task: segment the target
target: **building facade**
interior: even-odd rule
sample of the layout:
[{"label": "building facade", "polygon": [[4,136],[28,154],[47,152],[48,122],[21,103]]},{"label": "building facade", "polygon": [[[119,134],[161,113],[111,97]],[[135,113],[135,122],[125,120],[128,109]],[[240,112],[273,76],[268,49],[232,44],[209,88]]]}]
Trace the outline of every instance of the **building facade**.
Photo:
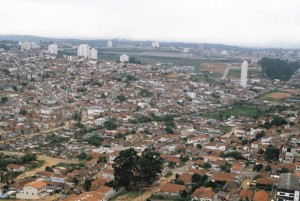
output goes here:
[{"label": "building facade", "polygon": [[77,55],[80,56],[84,56],[85,58],[89,57],[89,45],[85,44],[82,44],[78,46]]},{"label": "building facade", "polygon": [[244,89],[247,85],[247,75],[248,67],[248,63],[249,62],[245,61],[242,63],[241,70],[241,81],[240,83],[242,87],[243,85]]},{"label": "building facade", "polygon": [[48,52],[49,50],[51,54],[56,54],[57,56],[58,48],[56,44],[52,44],[48,46]]}]

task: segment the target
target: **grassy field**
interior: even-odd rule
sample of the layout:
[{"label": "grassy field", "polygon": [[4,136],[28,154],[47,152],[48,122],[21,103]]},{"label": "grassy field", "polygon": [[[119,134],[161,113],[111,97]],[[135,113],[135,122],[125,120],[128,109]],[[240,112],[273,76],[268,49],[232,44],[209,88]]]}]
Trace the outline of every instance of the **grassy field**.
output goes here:
[{"label": "grassy field", "polygon": [[129,191],[125,190],[123,191],[117,195],[109,199],[109,201],[111,201],[116,200],[122,196],[123,196],[130,200],[131,199],[132,199],[136,198],[139,194],[139,192],[135,191]]},{"label": "grassy field", "polygon": [[[262,71],[261,71],[257,69],[248,69],[248,76],[255,77],[262,77],[263,74]],[[241,69],[230,69],[229,74],[228,72],[228,77],[240,77],[241,75]]]},{"label": "grassy field", "polygon": [[257,114],[257,110],[258,109],[244,106],[234,106],[232,109],[224,111],[221,112],[208,115],[199,115],[205,118],[218,119],[220,118],[220,115],[222,115],[224,119],[227,116],[242,116],[255,117]]},{"label": "grassy field", "polygon": [[234,127],[230,126],[224,126],[222,125],[218,127],[218,129],[224,131],[226,133],[228,133],[230,131],[232,131],[230,130]]}]

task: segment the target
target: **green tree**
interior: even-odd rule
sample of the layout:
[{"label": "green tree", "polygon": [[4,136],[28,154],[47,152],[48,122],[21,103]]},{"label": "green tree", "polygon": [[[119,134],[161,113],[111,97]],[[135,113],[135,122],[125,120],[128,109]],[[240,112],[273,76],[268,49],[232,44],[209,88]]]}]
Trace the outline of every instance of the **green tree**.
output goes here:
[{"label": "green tree", "polygon": [[99,156],[98,160],[99,158],[99,162],[107,162],[107,158],[104,156]]},{"label": "green tree", "polygon": [[270,165],[267,165],[265,169],[265,171],[270,172],[272,169]]},{"label": "green tree", "polygon": [[172,128],[168,127],[166,127],[165,130],[167,133],[168,134],[174,134],[174,132]]},{"label": "green tree", "polygon": [[75,187],[79,182],[79,180],[77,178],[73,178],[73,183],[74,181]]},{"label": "green tree", "polygon": [[124,102],[128,99],[123,95],[119,96],[117,98],[120,102]]},{"label": "green tree", "polygon": [[186,198],[188,195],[187,191],[184,189],[181,194],[182,199],[183,198]]},{"label": "green tree", "polygon": [[258,172],[264,169],[262,168],[265,167],[261,164],[257,164],[259,165],[254,165],[253,170],[253,171],[257,171]]},{"label": "green tree", "polygon": [[168,167],[170,168],[174,168],[176,164],[175,162],[171,161],[168,162]]},{"label": "green tree", "polygon": [[207,169],[211,168],[211,164],[206,162],[206,164],[205,162],[202,166],[202,168]]},{"label": "green tree", "polygon": [[46,165],[45,171],[47,171],[54,172],[54,171],[51,167],[47,166]]},{"label": "green tree", "polygon": [[81,152],[81,154],[77,155],[76,158],[81,159],[86,159],[88,155],[84,152]]},{"label": "green tree", "polygon": [[130,57],[129,59],[129,63],[136,63],[135,57]]},{"label": "green tree", "polygon": [[136,151],[133,149],[128,149],[121,151],[117,157],[115,158],[113,166],[114,170],[115,187],[117,188],[123,186],[127,189],[129,189],[131,181],[133,181],[134,177],[134,173],[138,172],[138,170],[136,166],[136,162],[139,158]]},{"label": "green tree", "polygon": [[27,114],[27,110],[25,109],[21,109],[19,113],[21,115],[26,115]]},{"label": "green tree", "polygon": [[194,173],[192,176],[192,182],[199,182],[201,179],[201,175],[197,174],[199,173]]},{"label": "green tree", "polygon": [[86,191],[90,191],[92,183],[92,180],[88,179],[86,179],[83,185],[83,187]]},{"label": "green tree", "polygon": [[6,97],[2,97],[1,99],[1,103],[6,103],[8,100],[8,98]]},{"label": "green tree", "polygon": [[14,91],[18,91],[17,87],[15,86],[12,87]]},{"label": "green tree", "polygon": [[115,182],[116,181],[112,180],[107,182],[103,185],[106,186],[114,188],[115,186]]},{"label": "green tree", "polygon": [[88,159],[88,161],[94,158],[93,157],[92,155],[88,155],[86,158],[87,161]]}]

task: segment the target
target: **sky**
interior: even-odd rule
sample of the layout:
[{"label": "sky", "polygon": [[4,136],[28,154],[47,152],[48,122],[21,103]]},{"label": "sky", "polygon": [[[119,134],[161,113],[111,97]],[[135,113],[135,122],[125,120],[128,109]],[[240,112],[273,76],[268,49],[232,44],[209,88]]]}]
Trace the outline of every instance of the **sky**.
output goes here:
[{"label": "sky", "polygon": [[60,38],[103,39],[123,38],[133,40],[148,40],[168,42],[217,43],[247,47],[267,47],[300,48],[300,0],[0,0],[0,34],[8,34],[29,35]]}]

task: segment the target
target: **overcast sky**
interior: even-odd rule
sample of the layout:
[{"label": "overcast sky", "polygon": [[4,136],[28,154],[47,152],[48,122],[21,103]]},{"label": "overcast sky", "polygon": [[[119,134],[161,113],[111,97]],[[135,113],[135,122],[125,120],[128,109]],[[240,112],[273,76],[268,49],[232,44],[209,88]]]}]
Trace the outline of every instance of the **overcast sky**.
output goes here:
[{"label": "overcast sky", "polygon": [[300,0],[0,0],[0,34],[14,34],[42,36],[46,37],[100,39],[123,38],[135,40],[146,40],[169,41],[203,43],[220,43],[230,45],[257,47],[285,47],[300,48]]}]

